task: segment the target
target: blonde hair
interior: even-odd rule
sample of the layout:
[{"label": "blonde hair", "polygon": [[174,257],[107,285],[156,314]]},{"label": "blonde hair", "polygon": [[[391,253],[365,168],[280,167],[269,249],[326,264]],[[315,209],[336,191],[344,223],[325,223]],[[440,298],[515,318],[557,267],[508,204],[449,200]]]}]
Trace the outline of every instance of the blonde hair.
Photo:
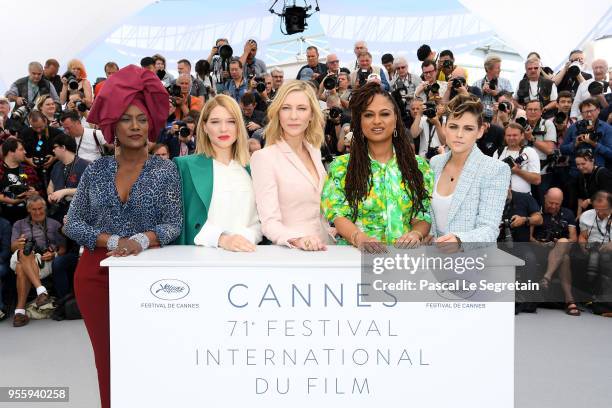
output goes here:
[{"label": "blonde hair", "polygon": [[204,127],[209,118],[211,113],[216,107],[221,106],[227,110],[236,122],[237,130],[237,137],[235,142],[232,147],[233,159],[238,162],[243,166],[247,165],[249,160],[248,141],[248,134],[244,124],[241,110],[238,104],[232,97],[225,95],[217,95],[206,103],[202,109],[196,129],[196,154],[202,154],[211,158],[215,158],[215,153],[209,137]]},{"label": "blonde hair", "polygon": [[496,55],[488,55],[484,62],[484,67],[486,71],[487,71],[493,68],[493,66],[497,63],[501,63],[502,61],[500,57]]},{"label": "blonde hair", "polygon": [[268,120],[268,124],[265,128],[264,133],[264,137],[268,146],[276,143],[281,139],[283,131],[280,122],[280,110],[286,99],[289,93],[300,91],[306,95],[312,112],[312,117],[305,132],[304,139],[314,147],[318,149],[321,145],[324,137],[323,130],[324,120],[319,103],[312,86],[307,81],[295,80],[291,80],[285,82],[278,90],[276,95],[273,101],[268,108],[267,112]]},{"label": "blonde hair", "polygon": [[87,77],[87,73],[84,65],[80,60],[76,59],[73,59],[68,62],[67,68],[69,72],[70,71],[74,68],[80,68],[81,74],[80,78],[78,79],[86,79]]}]

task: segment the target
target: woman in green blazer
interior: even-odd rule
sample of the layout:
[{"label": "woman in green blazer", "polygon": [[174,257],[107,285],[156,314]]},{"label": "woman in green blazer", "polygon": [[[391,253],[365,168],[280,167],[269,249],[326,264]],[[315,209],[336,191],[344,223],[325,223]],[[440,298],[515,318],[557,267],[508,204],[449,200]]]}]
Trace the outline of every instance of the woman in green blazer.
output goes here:
[{"label": "woman in green blazer", "polygon": [[197,245],[215,248],[219,247],[232,251],[254,251],[262,238],[261,227],[257,213],[254,192],[248,166],[248,138],[240,108],[233,98],[223,95],[219,95],[207,102],[202,110],[197,129],[196,154],[174,158],[180,174],[183,197],[183,205],[184,221],[181,233],[175,243],[181,245]]}]

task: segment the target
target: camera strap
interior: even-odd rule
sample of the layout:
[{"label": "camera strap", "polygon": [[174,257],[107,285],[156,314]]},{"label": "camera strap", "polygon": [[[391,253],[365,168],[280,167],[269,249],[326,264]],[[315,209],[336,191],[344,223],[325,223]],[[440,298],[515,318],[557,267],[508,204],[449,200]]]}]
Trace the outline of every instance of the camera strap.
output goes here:
[{"label": "camera strap", "polygon": [[428,151],[431,147],[431,145],[434,133],[436,129],[434,124],[428,123],[429,129],[429,135],[427,149]]},{"label": "camera strap", "polygon": [[[93,137],[96,145],[102,157],[103,155],[104,157],[104,150],[97,138],[97,134],[95,128],[93,131]],[[80,147],[80,142],[81,142],[83,138],[80,139],[79,145]],[[78,148],[77,151],[78,153]]]},{"label": "camera strap", "polygon": [[[44,222],[43,220],[42,228],[44,239],[45,245],[44,243],[44,248],[45,250],[49,248],[49,243],[48,232],[47,221],[46,216]],[[33,225],[30,215],[28,218],[28,222],[30,229],[30,237],[33,242],[36,242],[34,238],[33,229]]]}]

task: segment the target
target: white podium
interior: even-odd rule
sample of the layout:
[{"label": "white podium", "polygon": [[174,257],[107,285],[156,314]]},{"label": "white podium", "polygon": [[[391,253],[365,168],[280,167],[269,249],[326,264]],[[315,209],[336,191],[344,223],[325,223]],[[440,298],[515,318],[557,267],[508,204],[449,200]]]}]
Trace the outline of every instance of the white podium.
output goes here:
[{"label": "white podium", "polygon": [[[390,296],[385,302],[365,303],[361,297],[361,255],[351,247],[330,246],[326,252],[307,252],[274,246],[260,246],[255,253],[238,253],[187,246],[147,250],[136,257],[105,259],[101,265],[110,267],[111,398],[113,408],[158,407],[370,407],[387,403],[423,407],[514,407],[514,302],[461,303],[395,302]],[[523,262],[496,249],[495,261],[498,267],[512,271]]]}]

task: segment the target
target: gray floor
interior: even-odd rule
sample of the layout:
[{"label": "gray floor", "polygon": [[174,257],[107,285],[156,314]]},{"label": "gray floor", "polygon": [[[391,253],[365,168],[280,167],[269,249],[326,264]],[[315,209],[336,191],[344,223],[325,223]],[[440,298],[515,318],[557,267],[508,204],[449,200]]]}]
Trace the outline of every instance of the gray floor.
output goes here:
[{"label": "gray floor", "polygon": [[[536,315],[520,314],[516,321],[516,336],[515,407],[523,408],[610,408],[612,404],[612,320],[585,313],[579,318],[568,316],[557,310],[539,310]],[[82,321],[33,321],[26,327],[14,329],[8,320],[0,323],[0,386],[70,386],[70,403],[36,403],[35,407],[99,408],[96,374],[91,347]],[[30,408],[22,403],[0,403],[0,407]]]}]

